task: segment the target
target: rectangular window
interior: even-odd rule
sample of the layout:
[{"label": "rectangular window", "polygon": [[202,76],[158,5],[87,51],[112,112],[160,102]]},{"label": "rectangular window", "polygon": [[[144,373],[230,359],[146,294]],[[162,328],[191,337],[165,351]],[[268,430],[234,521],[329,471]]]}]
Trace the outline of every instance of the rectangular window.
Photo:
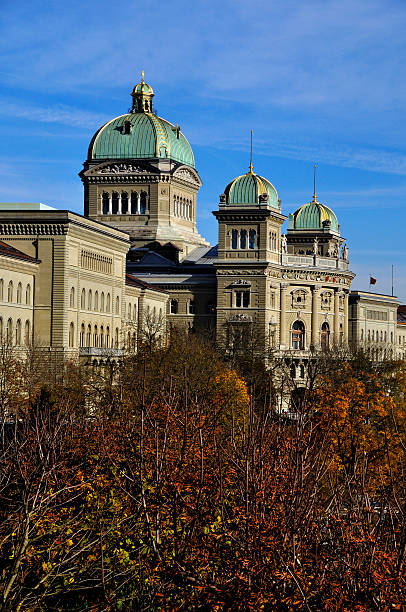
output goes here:
[{"label": "rectangular window", "polygon": [[236,291],[236,299],[235,301],[236,307],[240,308],[241,307],[245,308],[249,307],[250,301],[250,291],[246,290],[242,291]]}]

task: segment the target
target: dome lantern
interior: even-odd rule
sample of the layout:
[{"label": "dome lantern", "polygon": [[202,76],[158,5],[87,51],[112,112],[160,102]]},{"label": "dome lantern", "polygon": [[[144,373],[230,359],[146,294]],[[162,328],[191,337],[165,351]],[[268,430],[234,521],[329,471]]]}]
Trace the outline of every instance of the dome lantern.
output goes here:
[{"label": "dome lantern", "polygon": [[141,82],[134,87],[131,93],[132,99],[133,99],[131,113],[153,113],[152,103],[154,95],[153,88],[144,81],[144,70],[141,73]]}]

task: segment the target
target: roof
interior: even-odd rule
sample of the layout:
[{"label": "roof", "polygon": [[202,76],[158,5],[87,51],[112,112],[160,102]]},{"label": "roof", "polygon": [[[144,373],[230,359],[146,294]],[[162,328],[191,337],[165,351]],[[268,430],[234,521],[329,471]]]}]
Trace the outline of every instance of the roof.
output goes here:
[{"label": "roof", "polygon": [[38,264],[41,261],[23,252],[4,242],[0,240],[0,255],[29,262]]},{"label": "roof", "polygon": [[399,302],[398,298],[395,296],[384,294],[380,294],[372,292],[357,290],[351,290],[349,296],[351,299],[360,298],[388,303],[389,303],[393,306],[398,306]]},{"label": "roof", "polygon": [[289,216],[289,230],[324,230],[323,222],[330,221],[330,229],[337,232],[339,231],[339,227],[337,218],[334,212],[327,206],[318,202],[314,196],[314,200],[300,207],[296,212]]},{"label": "roof", "polygon": [[128,113],[112,119],[101,127],[92,138],[89,148],[88,155],[89,160],[94,159],[144,159],[159,158],[170,159],[189,166],[194,167],[195,163],[191,146],[178,127],[152,113],[143,113]]},{"label": "roof", "polygon": [[129,274],[126,274],[125,283],[126,285],[131,286],[138,287],[136,288],[151,290],[162,293],[166,294],[167,292],[165,290],[141,280],[140,279]]},{"label": "roof", "polygon": [[0,210],[18,210],[22,211],[26,210],[30,211],[39,210],[56,210],[55,208],[45,204],[41,203],[25,203],[13,202],[9,203],[5,202],[0,202]]},{"label": "roof", "polygon": [[248,173],[237,177],[228,184],[224,191],[226,198],[226,203],[232,205],[260,204],[260,195],[268,195],[268,201],[261,202],[278,208],[280,207],[278,195],[276,189],[268,180],[261,176],[254,174],[251,170]]}]

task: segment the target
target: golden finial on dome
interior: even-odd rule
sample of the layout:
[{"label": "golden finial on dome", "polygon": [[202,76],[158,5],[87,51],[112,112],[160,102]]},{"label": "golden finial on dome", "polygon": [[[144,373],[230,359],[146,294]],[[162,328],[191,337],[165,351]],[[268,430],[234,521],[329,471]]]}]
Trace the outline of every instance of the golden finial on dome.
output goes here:
[{"label": "golden finial on dome", "polygon": [[313,202],[317,202],[316,195],[316,172],[317,166],[318,165],[314,164],[314,189],[313,198]]},{"label": "golden finial on dome", "polygon": [[144,70],[142,70],[141,73],[141,82],[143,85],[144,81]]},{"label": "golden finial on dome", "polygon": [[251,130],[251,139],[250,156],[250,160],[249,173],[253,173],[252,155],[253,143],[253,130]]}]

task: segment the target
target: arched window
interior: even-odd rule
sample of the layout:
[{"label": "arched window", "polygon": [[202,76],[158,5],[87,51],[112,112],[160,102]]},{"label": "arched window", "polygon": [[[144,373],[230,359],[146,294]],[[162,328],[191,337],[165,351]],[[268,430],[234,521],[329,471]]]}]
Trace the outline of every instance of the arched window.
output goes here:
[{"label": "arched window", "polygon": [[73,308],[75,307],[75,288],[73,287],[71,288],[70,297],[70,307]]},{"label": "arched window", "polygon": [[83,347],[85,342],[85,327],[84,323],[81,324],[80,337],[80,347]]},{"label": "arched window", "polygon": [[194,300],[190,300],[189,303],[189,314],[195,314],[196,310],[196,304]]},{"label": "arched window", "polygon": [[29,305],[31,304],[31,287],[29,283],[26,288],[26,304]]},{"label": "arched window", "polygon": [[393,332],[391,332],[391,343],[393,343]]},{"label": "arched window", "polygon": [[115,330],[115,338],[114,342],[115,348],[118,348],[119,344],[119,328],[116,327]]},{"label": "arched window", "polygon": [[137,306],[135,303],[133,306],[133,320],[136,321],[137,317]]},{"label": "arched window", "polygon": [[96,324],[94,327],[93,341],[93,345],[94,347],[98,347],[98,328]]},{"label": "arched window", "polygon": [[30,343],[31,338],[30,337],[30,321],[28,320],[27,319],[25,323],[24,336],[24,342],[27,347]]},{"label": "arched window", "polygon": [[106,327],[106,332],[105,345],[108,349],[110,346],[110,330],[109,326]]},{"label": "arched window", "polygon": [[238,247],[238,230],[234,229],[232,231],[232,249],[237,249]]},{"label": "arched window", "polygon": [[4,297],[4,280],[2,279],[0,279],[0,300],[3,301]]},{"label": "arched window", "polygon": [[69,328],[69,347],[73,347],[74,345],[74,324],[75,323],[71,322]]},{"label": "arched window", "polygon": [[122,214],[127,214],[128,212],[128,196],[127,192],[122,192]]},{"label": "arched window", "polygon": [[99,305],[99,296],[98,291],[96,291],[94,297],[94,310],[97,311],[98,311]]},{"label": "arched window", "polygon": [[241,230],[240,235],[240,248],[242,249],[246,249],[247,247],[247,231],[245,230]]},{"label": "arched window", "polygon": [[87,335],[86,342],[88,347],[90,347],[92,346],[91,335],[91,325],[89,324],[87,328]]},{"label": "arched window", "polygon": [[21,321],[22,320],[18,319],[16,325],[16,344],[17,346],[21,346],[21,336],[22,328]]},{"label": "arched window", "polygon": [[292,330],[292,348],[298,350],[303,350],[305,346],[305,327],[302,321],[297,320],[293,323]]},{"label": "arched window", "polygon": [[92,290],[89,290],[88,295],[88,310],[92,310],[92,302],[93,304],[92,295]]},{"label": "arched window", "polygon": [[100,328],[100,340],[99,345],[102,349],[104,346],[104,329],[102,325]]},{"label": "arched window", "polygon": [[252,229],[250,229],[249,232],[249,248],[251,249],[255,249],[256,247],[256,231]]},{"label": "arched window", "polygon": [[328,349],[330,341],[330,330],[328,322],[324,322],[321,327],[321,346],[323,350],[324,350]]},{"label": "arched window", "polygon": [[118,315],[120,314],[120,301],[119,296],[116,297],[115,308],[115,314]]},{"label": "arched window", "polygon": [[112,214],[117,214],[118,212],[118,194],[117,192],[113,192],[112,195]]},{"label": "arched window", "polygon": [[11,280],[8,285],[8,302],[12,302],[13,300],[13,283]]},{"label": "arched window", "polygon": [[170,304],[170,313],[173,314],[177,314],[178,312],[178,301],[175,299],[171,299]]},{"label": "arched window", "polygon": [[108,312],[108,314],[111,310],[111,298],[110,293],[107,294],[106,303],[106,312]]},{"label": "arched window", "polygon": [[131,303],[129,303],[128,306],[128,319],[131,320],[131,314],[132,310]]},{"label": "arched window", "polygon": [[[23,283],[19,282],[17,288],[17,303],[20,304],[22,303],[22,284]],[[21,326],[21,321],[20,324]]]},{"label": "arched window", "polygon": [[304,379],[305,375],[305,369],[303,364],[299,365],[299,378],[300,378]]},{"label": "arched window", "polygon": [[1,316],[0,318],[0,340],[3,340],[3,332],[4,334],[3,325],[3,320]]},{"label": "arched window", "polygon": [[361,329],[361,338],[360,336],[361,343],[364,339],[364,329]]},{"label": "arched window", "polygon": [[100,312],[104,312],[105,306],[105,297],[104,292],[101,293],[100,304]]},{"label": "arched window", "polygon": [[7,322],[6,335],[6,340],[8,344],[12,344],[13,342],[13,323],[11,318],[9,318]]},{"label": "arched window", "polygon": [[137,192],[132,192],[131,195],[131,214],[136,214],[139,212],[138,207],[138,196]]},{"label": "arched window", "polygon": [[146,214],[147,204],[147,193],[144,191],[141,192],[140,201],[140,210],[141,214]]},{"label": "arched window", "polygon": [[86,306],[86,292],[84,288],[83,288],[81,292],[81,309],[85,310]]},{"label": "arched window", "polygon": [[109,194],[105,192],[104,192],[102,196],[102,204],[103,214],[109,214]]}]

